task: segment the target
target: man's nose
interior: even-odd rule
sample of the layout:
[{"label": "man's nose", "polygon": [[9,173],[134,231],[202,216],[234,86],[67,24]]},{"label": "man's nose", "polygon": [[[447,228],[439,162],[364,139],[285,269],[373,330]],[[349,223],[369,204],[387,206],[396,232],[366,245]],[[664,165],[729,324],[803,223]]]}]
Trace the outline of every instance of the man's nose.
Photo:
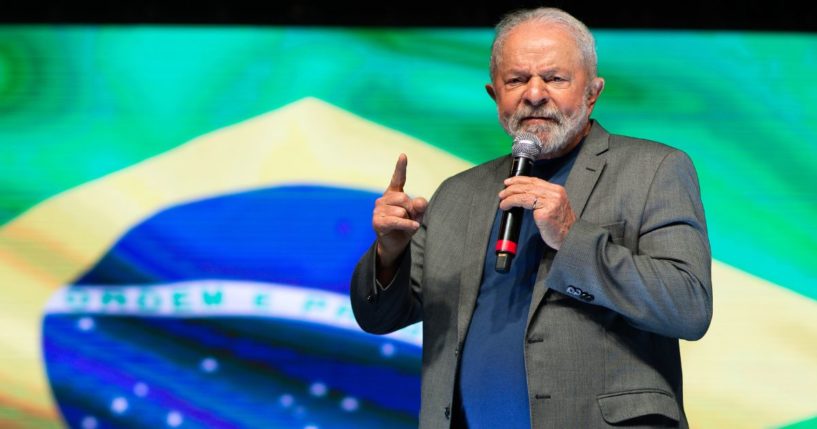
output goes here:
[{"label": "man's nose", "polygon": [[532,106],[538,106],[546,104],[548,100],[548,94],[546,84],[540,77],[535,76],[528,81],[528,85],[524,94],[524,99],[526,103]]}]

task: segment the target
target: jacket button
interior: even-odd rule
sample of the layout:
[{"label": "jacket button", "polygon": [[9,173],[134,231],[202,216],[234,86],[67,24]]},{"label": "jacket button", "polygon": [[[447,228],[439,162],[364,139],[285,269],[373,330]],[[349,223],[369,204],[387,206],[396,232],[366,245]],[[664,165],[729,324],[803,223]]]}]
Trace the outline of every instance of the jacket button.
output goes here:
[{"label": "jacket button", "polygon": [[450,419],[450,406],[446,406],[444,409],[444,415],[446,419]]},{"label": "jacket button", "polygon": [[366,301],[370,303],[373,303],[374,301],[375,300],[373,295],[372,294],[368,294],[366,298]]}]

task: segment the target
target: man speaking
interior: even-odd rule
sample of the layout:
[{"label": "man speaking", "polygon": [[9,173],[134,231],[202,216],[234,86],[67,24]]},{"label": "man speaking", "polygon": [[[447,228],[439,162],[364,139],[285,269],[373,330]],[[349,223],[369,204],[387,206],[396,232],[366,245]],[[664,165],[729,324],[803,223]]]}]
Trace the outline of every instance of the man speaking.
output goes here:
[{"label": "man speaking", "polygon": [[[372,223],[378,239],[360,261],[352,277],[351,298],[356,319],[364,330],[382,335],[423,320],[421,428],[545,428],[688,427],[683,405],[682,378],[678,339],[697,340],[704,335],[712,317],[711,256],[696,172],[685,153],[659,143],[611,134],[589,118],[605,84],[598,75],[594,37],[582,23],[559,9],[543,8],[511,13],[498,24],[491,54],[488,93],[496,103],[499,119],[508,134],[535,146],[535,154],[504,156],[444,180],[430,201],[405,195],[407,157],[401,154],[387,190],[375,205]],[[526,171],[516,169],[525,156],[534,157]],[[516,228],[514,240],[504,239],[507,228]],[[519,217],[508,226],[509,212]]]}]

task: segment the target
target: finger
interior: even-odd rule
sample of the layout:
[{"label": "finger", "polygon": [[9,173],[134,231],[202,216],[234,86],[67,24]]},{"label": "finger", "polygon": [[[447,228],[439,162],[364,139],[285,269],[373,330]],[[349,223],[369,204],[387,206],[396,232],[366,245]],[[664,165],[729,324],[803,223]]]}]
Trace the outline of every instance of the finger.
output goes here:
[{"label": "finger", "polygon": [[409,219],[391,216],[385,216],[387,217],[376,218],[374,224],[375,231],[381,236],[394,231],[406,231],[413,232],[420,228],[419,222]]},{"label": "finger", "polygon": [[500,191],[499,196],[501,198],[505,198],[511,195],[531,193],[535,194],[542,193],[542,189],[535,186],[531,184],[513,184]]},{"label": "finger", "polygon": [[419,222],[422,222],[423,216],[428,206],[428,202],[425,198],[421,197],[417,197],[412,200],[412,204],[414,211],[415,215],[414,215],[413,219]]},{"label": "finger", "polygon": [[503,183],[507,186],[518,184],[522,184],[537,185],[548,186],[553,184],[545,180],[541,179],[537,177],[527,176],[513,176],[505,179]]},{"label": "finger", "polygon": [[394,191],[388,191],[381,197],[380,197],[376,203],[376,205],[388,205],[401,207],[407,210],[407,211],[411,211],[412,209],[411,199],[405,193]]},{"label": "finger", "polygon": [[521,207],[527,209],[534,209],[534,205],[538,202],[541,209],[541,197],[531,194],[515,194],[502,199],[499,204],[499,208],[503,210],[508,210],[514,207]]},{"label": "finger", "polygon": [[387,190],[402,192],[406,181],[406,177],[407,157],[405,154],[401,153],[398,158],[392,178]]},{"label": "finger", "polygon": [[376,208],[374,212],[374,216],[384,217],[389,216],[404,218],[409,219],[410,217],[408,212],[405,208],[397,206],[388,205],[384,205]]}]

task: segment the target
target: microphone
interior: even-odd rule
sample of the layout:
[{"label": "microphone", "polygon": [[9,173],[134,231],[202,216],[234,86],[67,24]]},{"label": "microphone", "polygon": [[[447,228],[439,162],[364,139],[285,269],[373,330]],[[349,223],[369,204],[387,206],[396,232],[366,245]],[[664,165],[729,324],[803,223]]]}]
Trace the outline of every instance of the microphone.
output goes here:
[{"label": "microphone", "polygon": [[[512,260],[516,253],[523,214],[523,207],[515,207],[503,212],[496,244],[496,263],[495,270],[500,273],[507,273],[510,269]],[[512,150],[513,161],[509,177],[524,176],[529,176],[534,162],[542,152],[542,143],[536,135],[526,132],[522,132],[515,135]]]}]

